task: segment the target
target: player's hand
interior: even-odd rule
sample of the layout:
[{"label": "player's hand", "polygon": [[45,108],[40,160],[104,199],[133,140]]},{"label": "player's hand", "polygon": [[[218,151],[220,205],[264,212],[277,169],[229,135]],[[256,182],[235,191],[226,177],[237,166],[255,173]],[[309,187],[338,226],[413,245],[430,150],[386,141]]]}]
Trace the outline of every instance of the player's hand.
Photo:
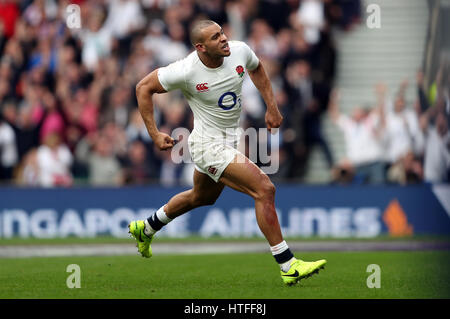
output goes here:
[{"label": "player's hand", "polygon": [[175,140],[167,134],[165,133],[159,132],[153,139],[154,142],[156,146],[159,150],[167,150],[171,148],[175,145]]},{"label": "player's hand", "polygon": [[265,118],[266,125],[268,130],[272,133],[272,129],[280,127],[283,120],[283,117],[279,111],[278,108],[275,108],[271,110],[266,111]]}]

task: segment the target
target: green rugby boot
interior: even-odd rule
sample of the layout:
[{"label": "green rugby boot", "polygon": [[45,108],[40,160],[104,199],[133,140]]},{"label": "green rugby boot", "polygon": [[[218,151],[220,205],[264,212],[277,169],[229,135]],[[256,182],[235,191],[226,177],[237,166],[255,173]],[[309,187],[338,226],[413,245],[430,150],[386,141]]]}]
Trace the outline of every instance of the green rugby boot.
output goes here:
[{"label": "green rugby boot", "polygon": [[300,281],[302,279],[307,278],[319,272],[319,270],[323,269],[326,263],[326,260],[320,260],[313,262],[307,262],[300,260],[295,259],[291,264],[288,272],[280,271],[283,282],[288,286],[293,285]]},{"label": "green rugby boot", "polygon": [[146,258],[150,258],[152,255],[152,250],[150,245],[152,241],[154,236],[148,236],[144,233],[145,225],[144,221],[143,220],[139,220],[137,221],[133,221],[128,225],[129,231],[132,237],[136,238],[138,250],[141,255]]}]

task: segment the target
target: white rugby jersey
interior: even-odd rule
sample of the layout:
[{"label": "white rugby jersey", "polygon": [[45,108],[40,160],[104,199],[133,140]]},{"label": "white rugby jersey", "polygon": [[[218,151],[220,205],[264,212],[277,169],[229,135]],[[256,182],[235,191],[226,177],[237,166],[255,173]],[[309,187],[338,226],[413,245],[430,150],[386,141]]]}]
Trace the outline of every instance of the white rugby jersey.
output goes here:
[{"label": "white rugby jersey", "polygon": [[224,58],[223,64],[216,68],[209,68],[202,63],[195,50],[185,58],[158,69],[158,77],[161,84],[166,91],[180,89],[187,100],[194,115],[194,131],[207,138],[215,138],[224,137],[227,133],[227,138],[231,138],[230,129],[237,132],[241,110],[241,93],[244,76],[247,70],[253,70],[259,65],[259,60],[253,51],[243,41],[229,41],[230,55]]}]

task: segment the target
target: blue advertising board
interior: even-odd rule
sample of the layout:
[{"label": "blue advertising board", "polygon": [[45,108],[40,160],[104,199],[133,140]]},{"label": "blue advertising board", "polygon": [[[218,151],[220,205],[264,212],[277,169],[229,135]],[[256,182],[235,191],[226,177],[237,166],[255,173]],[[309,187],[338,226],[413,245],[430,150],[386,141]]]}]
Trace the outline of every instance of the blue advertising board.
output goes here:
[{"label": "blue advertising board", "polygon": [[[368,238],[386,234],[401,236],[416,234],[450,234],[450,185],[442,185],[350,187],[320,186],[300,186],[278,185],[276,195],[276,207],[282,229],[285,236],[364,237]],[[111,235],[115,237],[127,237],[127,226],[130,220],[147,218],[173,196],[186,188],[166,188],[150,186],[149,187],[44,189],[38,188],[0,188],[0,238],[25,237],[47,238],[72,236],[83,237],[93,237],[101,235]],[[182,237],[194,234],[207,237],[215,235],[226,237],[243,237],[262,236],[257,224],[254,209],[254,203],[251,197],[226,188],[214,205],[198,208],[176,219],[161,231],[160,236]]]}]

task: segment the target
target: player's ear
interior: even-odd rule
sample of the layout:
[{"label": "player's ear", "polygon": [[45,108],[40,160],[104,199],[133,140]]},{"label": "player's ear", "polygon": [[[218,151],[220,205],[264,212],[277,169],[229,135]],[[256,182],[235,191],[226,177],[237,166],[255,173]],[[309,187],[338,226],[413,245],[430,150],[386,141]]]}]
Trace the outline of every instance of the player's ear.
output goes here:
[{"label": "player's ear", "polygon": [[201,43],[196,43],[194,47],[195,47],[197,51],[204,52],[206,51],[205,46]]}]

